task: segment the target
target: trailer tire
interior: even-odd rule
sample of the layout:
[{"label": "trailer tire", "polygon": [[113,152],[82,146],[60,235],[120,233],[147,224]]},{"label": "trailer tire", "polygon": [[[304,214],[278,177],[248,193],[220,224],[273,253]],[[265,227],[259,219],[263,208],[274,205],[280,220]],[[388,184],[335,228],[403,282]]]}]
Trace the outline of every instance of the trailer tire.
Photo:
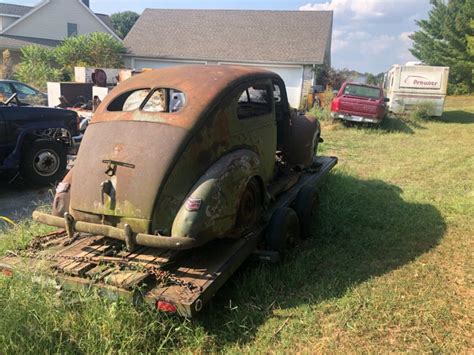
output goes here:
[{"label": "trailer tire", "polygon": [[283,255],[288,247],[297,243],[300,233],[300,227],[298,217],[293,209],[285,207],[276,209],[271,218],[266,233],[266,240],[268,248],[272,251],[276,251]]},{"label": "trailer tire", "polygon": [[302,239],[306,239],[311,236],[313,219],[314,216],[319,204],[319,197],[314,187],[310,186],[303,186],[299,191],[296,198],[294,205],[294,209],[299,219],[300,229]]}]

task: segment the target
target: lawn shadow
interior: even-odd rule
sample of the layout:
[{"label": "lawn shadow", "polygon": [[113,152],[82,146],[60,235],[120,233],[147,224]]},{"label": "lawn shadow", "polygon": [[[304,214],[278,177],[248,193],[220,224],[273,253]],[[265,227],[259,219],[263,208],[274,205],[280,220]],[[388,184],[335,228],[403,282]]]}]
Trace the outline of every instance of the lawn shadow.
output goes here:
[{"label": "lawn shadow", "polygon": [[474,122],[474,113],[470,112],[457,110],[458,111],[448,111],[444,112],[442,117],[436,117],[431,120],[447,123],[468,124],[473,124]]},{"label": "lawn shadow", "polygon": [[415,134],[414,129],[424,129],[426,128],[419,123],[402,116],[387,116],[379,125],[375,125],[364,123],[348,122],[344,125],[349,128],[363,129],[367,129],[375,131],[379,131],[383,133],[403,133],[412,135]]},{"label": "lawn shadow", "polygon": [[197,320],[215,339],[219,347],[227,344],[246,343],[253,339],[259,326],[270,317],[275,317],[273,310],[291,308],[304,304],[316,305],[326,300],[342,297],[349,289],[373,277],[380,276],[405,265],[436,246],[445,233],[446,225],[439,211],[431,205],[405,202],[401,196],[402,190],[398,187],[379,180],[361,180],[336,171],[329,176],[321,189],[321,204],[317,215],[312,238],[302,243],[283,264],[249,263],[233,276],[217,295],[211,307]]}]

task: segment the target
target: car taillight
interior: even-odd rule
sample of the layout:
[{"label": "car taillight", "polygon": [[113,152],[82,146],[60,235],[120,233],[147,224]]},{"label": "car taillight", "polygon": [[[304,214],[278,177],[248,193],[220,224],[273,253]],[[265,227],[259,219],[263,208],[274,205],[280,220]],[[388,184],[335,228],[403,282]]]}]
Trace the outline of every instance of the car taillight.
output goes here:
[{"label": "car taillight", "polygon": [[171,313],[175,313],[177,310],[176,306],[168,302],[162,300],[158,300],[156,303],[156,309],[162,311]]},{"label": "car taillight", "polygon": [[331,104],[331,111],[334,112],[338,112],[340,109],[340,102],[338,98],[335,99],[334,98]]}]

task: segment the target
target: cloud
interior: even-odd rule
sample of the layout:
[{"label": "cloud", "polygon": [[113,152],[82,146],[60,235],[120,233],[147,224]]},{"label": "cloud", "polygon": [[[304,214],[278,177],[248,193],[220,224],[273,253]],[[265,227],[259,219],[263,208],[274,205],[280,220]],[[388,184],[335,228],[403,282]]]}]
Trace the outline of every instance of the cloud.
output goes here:
[{"label": "cloud", "polygon": [[413,43],[409,37],[417,27],[414,20],[426,17],[431,6],[428,0],[326,0],[325,2],[311,3],[302,6],[298,9],[305,11],[320,11],[329,10],[334,12],[334,18],[332,42],[332,65],[337,68],[347,68],[365,72],[378,73],[386,70],[393,64],[402,64],[408,61],[415,60],[409,51]]},{"label": "cloud", "polygon": [[340,15],[343,15],[352,19],[353,20],[362,20],[379,18],[390,19],[398,19],[404,16],[412,16],[414,12],[426,8],[427,0],[387,0],[383,1],[379,0],[332,0],[322,3],[307,3],[306,5],[300,6],[299,10],[306,11],[316,11],[329,10],[334,11],[336,17]]}]

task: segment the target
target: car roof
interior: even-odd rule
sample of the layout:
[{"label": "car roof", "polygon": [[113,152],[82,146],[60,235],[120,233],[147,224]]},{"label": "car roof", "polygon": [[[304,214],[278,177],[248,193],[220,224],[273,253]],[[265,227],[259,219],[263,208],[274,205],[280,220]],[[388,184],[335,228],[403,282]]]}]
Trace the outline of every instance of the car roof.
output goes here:
[{"label": "car roof", "polygon": [[351,82],[346,82],[343,84],[348,85],[361,86],[366,87],[379,89],[383,89],[380,86],[367,84],[363,83]]},{"label": "car roof", "polygon": [[262,68],[246,66],[220,65],[184,65],[148,71],[133,77],[118,85],[104,100],[95,114],[93,122],[120,120],[147,120],[145,116],[150,114],[139,112],[107,112],[107,107],[114,99],[127,92],[139,89],[152,88],[168,88],[182,91],[186,97],[186,103],[181,111],[174,113],[154,113],[155,117],[162,116],[167,123],[187,128],[191,128],[199,118],[217,98],[228,89],[247,81],[269,78],[274,79],[281,79],[277,74]]}]

